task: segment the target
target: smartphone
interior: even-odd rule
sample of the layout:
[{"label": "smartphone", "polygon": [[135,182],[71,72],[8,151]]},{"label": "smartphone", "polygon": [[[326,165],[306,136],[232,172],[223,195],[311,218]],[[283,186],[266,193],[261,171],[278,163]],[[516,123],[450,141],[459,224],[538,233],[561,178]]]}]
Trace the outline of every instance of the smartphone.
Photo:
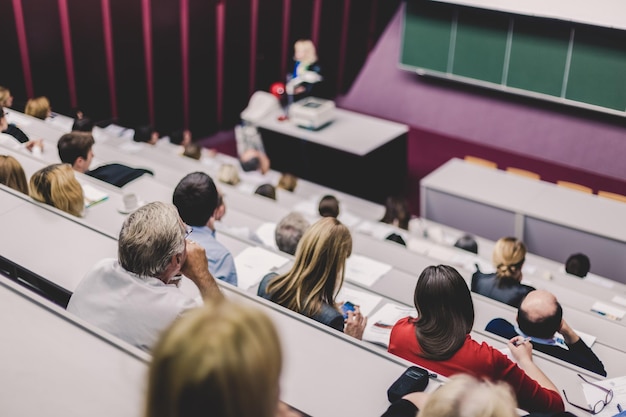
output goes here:
[{"label": "smartphone", "polygon": [[348,301],[344,302],[344,303],[341,308],[343,315],[344,319],[347,319],[348,317],[348,311],[354,311],[355,309],[355,305],[352,303]]}]

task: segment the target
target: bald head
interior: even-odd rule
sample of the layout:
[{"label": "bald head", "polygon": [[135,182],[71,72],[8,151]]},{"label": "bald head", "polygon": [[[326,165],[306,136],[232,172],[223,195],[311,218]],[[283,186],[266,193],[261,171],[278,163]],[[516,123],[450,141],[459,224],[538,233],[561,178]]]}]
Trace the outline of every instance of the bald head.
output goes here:
[{"label": "bald head", "polygon": [[562,309],[555,296],[549,292],[544,290],[533,290],[525,297],[520,306],[517,319],[520,330],[529,336],[541,338],[552,338],[554,334],[560,327],[562,319]]}]

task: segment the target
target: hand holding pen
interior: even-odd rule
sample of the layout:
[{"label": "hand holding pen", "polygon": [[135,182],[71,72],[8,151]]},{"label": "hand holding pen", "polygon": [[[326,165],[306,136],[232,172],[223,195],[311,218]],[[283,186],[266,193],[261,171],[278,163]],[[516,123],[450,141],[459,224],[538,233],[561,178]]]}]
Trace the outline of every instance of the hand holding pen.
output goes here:
[{"label": "hand holding pen", "polygon": [[509,340],[508,347],[518,364],[523,365],[523,363],[528,361],[532,362],[532,343],[530,342],[530,338],[525,338],[521,336],[517,336]]}]

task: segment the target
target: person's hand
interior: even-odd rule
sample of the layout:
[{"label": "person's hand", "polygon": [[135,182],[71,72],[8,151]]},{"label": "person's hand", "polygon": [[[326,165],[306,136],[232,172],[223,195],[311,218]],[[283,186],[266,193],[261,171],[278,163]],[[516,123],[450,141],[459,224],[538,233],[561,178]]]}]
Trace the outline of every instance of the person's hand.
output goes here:
[{"label": "person's hand", "polygon": [[302,93],[306,91],[306,87],[302,86],[299,86],[294,89],[294,94],[298,94]]},{"label": "person's hand", "polygon": [[567,345],[568,344],[573,344],[577,342],[580,338],[578,334],[571,328],[565,320],[562,320],[558,331],[562,334]]},{"label": "person's hand", "polygon": [[186,242],[186,257],[181,268],[181,273],[193,281],[198,284],[197,280],[204,279],[210,273],[208,269],[208,262],[205,250],[203,247],[191,240],[187,239]]},{"label": "person's hand", "polygon": [[361,340],[367,323],[367,318],[362,315],[358,306],[355,306],[354,311],[347,311],[348,316],[345,324],[344,333],[357,339]]},{"label": "person's hand", "polygon": [[418,409],[419,410],[423,409],[424,405],[425,405],[428,398],[429,398],[429,394],[424,392],[414,392],[406,395],[402,397],[404,399],[409,401],[415,405]]},{"label": "person's hand", "polygon": [[280,401],[277,408],[276,417],[302,417],[302,414],[294,410],[286,404],[284,402]]},{"label": "person's hand", "polygon": [[[35,139],[37,140],[32,140],[28,141],[25,145],[26,149],[30,151],[31,152],[39,152],[43,151],[44,144],[43,143],[43,139]],[[35,148],[38,148],[38,151],[35,150]]]},{"label": "person's hand", "polygon": [[528,362],[532,362],[532,343],[527,339],[521,336],[516,336],[509,340],[508,345],[507,345],[513,356],[517,362],[520,366]]}]

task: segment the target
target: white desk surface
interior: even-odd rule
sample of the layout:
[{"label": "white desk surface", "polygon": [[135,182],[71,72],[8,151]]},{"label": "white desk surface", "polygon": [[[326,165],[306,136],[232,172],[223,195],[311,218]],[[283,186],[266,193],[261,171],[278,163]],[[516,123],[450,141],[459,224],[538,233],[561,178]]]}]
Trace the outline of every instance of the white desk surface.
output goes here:
[{"label": "white desk surface", "polygon": [[367,154],[398,137],[408,132],[408,127],[405,125],[341,109],[337,108],[335,112],[335,118],[331,124],[317,131],[313,131],[299,127],[287,121],[279,121],[277,117],[283,114],[282,110],[274,112],[264,118],[257,125],[263,128],[353,154],[362,156]]},{"label": "white desk surface", "polygon": [[626,242],[626,226],[622,220],[626,217],[626,204],[558,186],[552,183],[534,180],[509,174],[501,170],[487,168],[468,163],[459,159],[452,159],[421,180],[420,189],[431,189],[543,220],[552,223],[610,238],[622,242]]},{"label": "white desk surface", "polygon": [[3,330],[3,341],[0,345],[0,354],[3,358],[0,375],[0,409],[3,416],[24,417],[43,415],[51,417],[115,416],[124,417],[140,417],[144,401],[143,396],[149,356],[131,347],[123,348],[96,334],[103,334],[96,330],[95,334],[76,324],[65,311],[33,295],[4,277],[0,277],[0,325]]}]

